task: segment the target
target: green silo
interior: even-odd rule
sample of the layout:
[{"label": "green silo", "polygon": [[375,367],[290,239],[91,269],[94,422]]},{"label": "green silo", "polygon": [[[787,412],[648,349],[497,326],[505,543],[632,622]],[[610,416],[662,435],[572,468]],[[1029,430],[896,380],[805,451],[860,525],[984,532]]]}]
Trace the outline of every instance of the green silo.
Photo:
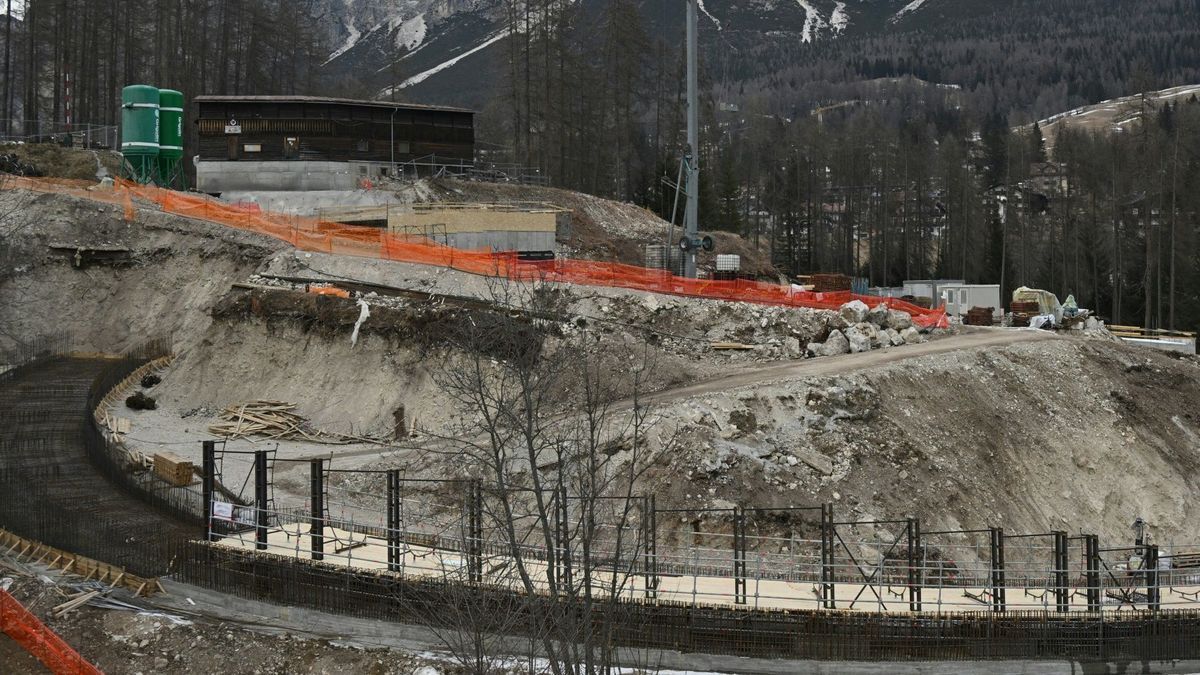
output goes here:
[{"label": "green silo", "polygon": [[158,91],[160,108],[159,129],[158,180],[161,185],[180,188],[184,188],[181,160],[183,156],[183,115],[184,95],[177,90],[163,89]]},{"label": "green silo", "polygon": [[121,150],[125,160],[125,172],[129,178],[139,183],[149,183],[153,181],[157,171],[156,162],[160,150],[159,139],[159,89],[146,85],[132,85],[124,88],[122,92],[122,127]]}]

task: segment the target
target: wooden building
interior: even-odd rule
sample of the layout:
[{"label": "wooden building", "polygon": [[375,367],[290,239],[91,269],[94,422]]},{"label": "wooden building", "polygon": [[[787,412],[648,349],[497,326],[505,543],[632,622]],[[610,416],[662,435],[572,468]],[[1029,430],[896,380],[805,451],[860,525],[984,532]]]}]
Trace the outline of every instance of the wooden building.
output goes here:
[{"label": "wooden building", "polygon": [[454,164],[471,164],[474,153],[473,110],[412,104],[301,96],[201,96],[194,99],[199,161],[291,161],[400,163],[415,162]]}]

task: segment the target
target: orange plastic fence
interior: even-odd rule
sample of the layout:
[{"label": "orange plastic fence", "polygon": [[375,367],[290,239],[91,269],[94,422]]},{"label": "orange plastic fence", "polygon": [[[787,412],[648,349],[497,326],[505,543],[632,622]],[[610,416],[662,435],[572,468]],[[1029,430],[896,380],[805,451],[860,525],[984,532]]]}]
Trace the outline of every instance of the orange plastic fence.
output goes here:
[{"label": "orange plastic fence", "polygon": [[87,661],[75,650],[31,613],[6,591],[0,590],[0,631],[8,635],[42,663],[48,669],[57,675],[102,675],[101,671]]},{"label": "orange plastic fence", "polygon": [[856,295],[849,292],[819,293],[796,291],[786,286],[747,280],[722,281],[682,278],[665,271],[617,263],[569,259],[533,262],[519,261],[515,253],[455,249],[422,237],[393,234],[379,228],[347,225],[313,218],[265,212],[252,204],[231,204],[208,197],[119,181],[113,189],[81,189],[29,179],[15,179],[13,186],[45,191],[64,192],[124,205],[127,218],[133,218],[130,195],[156,203],[163,211],[213,222],[274,237],[303,250],[386,259],[396,261],[447,267],[470,273],[522,280],[538,280],[623,288],[694,297],[818,309],[836,309],[854,298],[873,306],[880,303],[911,314],[914,323],[921,327],[948,326],[944,308],[926,309],[898,299]]}]

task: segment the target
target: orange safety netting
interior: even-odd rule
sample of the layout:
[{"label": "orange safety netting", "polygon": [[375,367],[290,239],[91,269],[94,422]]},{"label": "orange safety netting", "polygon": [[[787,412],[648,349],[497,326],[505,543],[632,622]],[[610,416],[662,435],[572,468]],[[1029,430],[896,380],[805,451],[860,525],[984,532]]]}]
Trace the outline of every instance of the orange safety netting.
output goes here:
[{"label": "orange safety netting", "polygon": [[46,626],[6,591],[0,590],[0,631],[6,634],[42,663],[49,670],[56,675],[102,675],[101,671],[87,661],[83,657],[52,630]]},{"label": "orange safety netting", "polygon": [[277,238],[301,250],[386,259],[395,261],[440,266],[481,275],[505,277],[516,280],[537,280],[622,288],[693,297],[817,309],[836,309],[855,298],[872,306],[880,304],[909,313],[916,326],[927,327],[948,327],[944,308],[927,309],[895,298],[857,295],[850,292],[813,293],[771,283],[743,280],[720,281],[677,277],[667,271],[617,263],[569,259],[542,261],[520,261],[515,252],[469,251],[446,246],[423,237],[394,234],[375,227],[355,226],[305,217],[263,212],[255,204],[231,204],[200,195],[119,181],[113,189],[82,189],[30,179],[13,179],[12,187],[67,193],[123,205],[128,219],[133,217],[130,195],[156,203],[165,212],[204,220]]}]

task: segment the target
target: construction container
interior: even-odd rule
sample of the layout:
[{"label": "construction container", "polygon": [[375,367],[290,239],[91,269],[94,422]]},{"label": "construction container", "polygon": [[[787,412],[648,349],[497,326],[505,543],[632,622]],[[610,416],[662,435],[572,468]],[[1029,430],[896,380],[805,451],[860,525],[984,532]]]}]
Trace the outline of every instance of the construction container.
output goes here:
[{"label": "construction container", "polygon": [[151,183],[157,172],[157,158],[160,151],[159,133],[160,97],[158,88],[147,85],[132,85],[123,89],[122,98],[121,152],[125,159],[127,177],[139,183]]},{"label": "construction container", "polygon": [[945,306],[947,314],[951,316],[964,316],[971,308],[980,307],[1000,308],[1000,289],[998,284],[960,284],[945,282],[938,285],[939,294],[938,299]]},{"label": "construction container", "polygon": [[735,272],[740,271],[740,256],[735,254],[718,254],[716,257],[716,271],[721,272]]}]

